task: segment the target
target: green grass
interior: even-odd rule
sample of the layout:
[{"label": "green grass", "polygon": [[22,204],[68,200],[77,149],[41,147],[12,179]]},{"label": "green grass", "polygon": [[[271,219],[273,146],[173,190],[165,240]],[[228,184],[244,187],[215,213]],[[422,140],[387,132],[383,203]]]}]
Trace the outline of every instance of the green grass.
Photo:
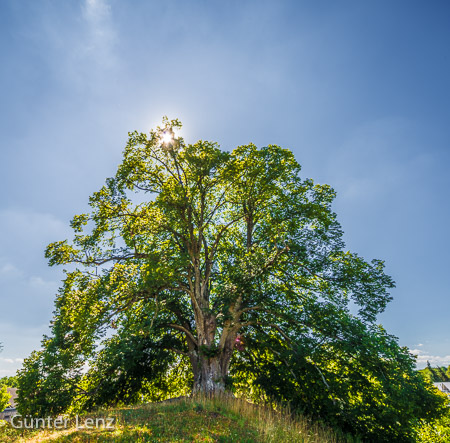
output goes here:
[{"label": "green grass", "polygon": [[115,417],[115,429],[107,430],[103,428],[91,429],[76,429],[74,421],[67,429],[58,431],[50,430],[19,431],[7,426],[0,427],[0,442],[95,442],[234,442],[238,443],[263,442],[354,442],[351,438],[339,437],[330,430],[309,421],[301,417],[294,419],[286,412],[277,412],[269,408],[253,405],[245,401],[229,397],[208,399],[204,398],[183,399],[168,403],[155,403],[118,409],[102,410],[79,418],[79,423],[84,423],[87,417],[96,418]]}]

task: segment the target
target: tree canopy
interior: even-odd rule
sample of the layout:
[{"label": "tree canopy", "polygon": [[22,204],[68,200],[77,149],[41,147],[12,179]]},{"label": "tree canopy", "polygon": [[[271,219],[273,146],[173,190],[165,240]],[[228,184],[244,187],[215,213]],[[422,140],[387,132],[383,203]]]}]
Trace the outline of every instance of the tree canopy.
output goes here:
[{"label": "tree canopy", "polygon": [[432,367],[428,361],[427,363],[427,367],[419,371],[426,379],[432,382],[446,382],[450,381],[450,365],[448,369],[444,366]]},{"label": "tree canopy", "polygon": [[[59,413],[74,405],[74,399],[89,407],[110,403],[138,401],[143,392],[154,400],[168,393],[192,391],[212,394],[232,390],[245,395],[290,403],[298,410],[365,435],[387,435],[399,439],[410,435],[414,419],[431,417],[443,402],[413,370],[415,359],[375,322],[390,300],[389,291],[395,284],[385,272],[382,260],[367,260],[345,249],[340,226],[331,205],[336,194],[331,187],[300,177],[300,167],[290,150],[271,145],[259,149],[253,144],[238,147],[231,152],[222,151],[216,143],[205,141],[189,144],[173,133],[181,127],[180,121],[164,119],[162,125],[148,134],[131,132],[117,174],[89,199],[91,212],[74,216],[71,225],[75,233],[72,243],[65,240],[50,244],[45,253],[51,265],[72,265],[56,298],[52,335],[43,339],[43,350],[34,353],[25,363],[20,379],[19,405],[28,413]],[[89,371],[82,370],[88,360]]]}]

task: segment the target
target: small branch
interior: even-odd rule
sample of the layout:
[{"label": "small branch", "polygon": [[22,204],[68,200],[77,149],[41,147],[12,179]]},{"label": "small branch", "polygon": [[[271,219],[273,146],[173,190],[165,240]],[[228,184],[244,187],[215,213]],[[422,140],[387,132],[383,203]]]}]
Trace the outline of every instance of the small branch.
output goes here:
[{"label": "small branch", "polygon": [[121,256],[114,256],[104,259],[100,260],[96,260],[94,259],[85,261],[81,260],[76,260],[76,259],[71,262],[76,263],[77,263],[85,265],[91,265],[100,266],[111,261],[119,261],[126,260],[132,258],[148,258],[148,254],[137,253],[139,254],[132,254]]}]

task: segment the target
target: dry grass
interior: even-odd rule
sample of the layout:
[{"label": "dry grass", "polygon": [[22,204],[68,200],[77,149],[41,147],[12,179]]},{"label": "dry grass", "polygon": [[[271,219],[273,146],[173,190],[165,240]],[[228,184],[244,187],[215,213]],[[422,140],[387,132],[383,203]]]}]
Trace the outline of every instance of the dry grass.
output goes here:
[{"label": "dry grass", "polygon": [[0,429],[0,443],[23,442],[137,442],[234,442],[238,443],[253,442],[302,442],[315,443],[354,442],[351,438],[339,437],[332,431],[301,417],[293,419],[287,411],[278,412],[268,407],[256,406],[245,401],[230,397],[212,398],[197,397],[183,399],[166,403],[156,403],[125,408],[98,411],[80,418],[78,423],[84,423],[87,417],[98,418],[115,417],[115,427],[112,431],[103,428],[85,429],[76,429],[73,420],[68,429],[58,431],[45,429],[23,432],[4,426]]}]

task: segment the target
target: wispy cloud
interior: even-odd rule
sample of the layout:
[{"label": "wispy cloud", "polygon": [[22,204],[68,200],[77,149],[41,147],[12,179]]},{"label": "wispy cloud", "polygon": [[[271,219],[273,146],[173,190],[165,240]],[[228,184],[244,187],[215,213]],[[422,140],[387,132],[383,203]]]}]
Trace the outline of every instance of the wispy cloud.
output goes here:
[{"label": "wispy cloud", "polygon": [[7,376],[11,376],[15,375],[17,370],[21,368],[22,365],[24,360],[22,358],[0,357],[0,377]]},{"label": "wispy cloud", "polygon": [[112,23],[112,12],[110,4],[105,0],[86,0],[83,6],[82,13],[84,19],[87,26],[87,30],[83,44],[81,53],[85,56],[92,59],[105,68],[112,67],[116,61],[113,50],[116,39],[116,35]]},{"label": "wispy cloud", "polygon": [[22,272],[14,265],[8,262],[1,265],[0,266],[0,277],[4,277],[13,278],[18,277],[22,275]]},{"label": "wispy cloud", "polygon": [[5,363],[13,364],[18,363],[23,363],[23,359],[19,358],[0,358],[0,362]]},{"label": "wispy cloud", "polygon": [[111,6],[107,0],[84,0],[84,1],[64,6],[64,20],[60,18],[61,6],[51,4],[44,8],[35,8],[36,19],[32,29],[23,31],[29,41],[49,69],[52,77],[69,90],[76,90],[78,94],[85,91],[91,94],[102,88],[106,78],[105,73],[118,66],[118,58],[115,53],[117,35],[113,21],[113,15]]},{"label": "wispy cloud", "polygon": [[71,231],[68,224],[59,219],[52,214],[39,212],[24,208],[5,208],[0,211],[0,249],[1,253],[0,262],[0,272],[4,274],[12,274],[17,276],[21,272],[20,269],[24,268],[32,261],[34,265],[39,264],[45,264],[43,257],[43,253],[46,246],[52,241],[65,238],[70,235]]},{"label": "wispy cloud", "polygon": [[48,324],[42,324],[36,327],[33,327],[26,324],[21,324],[15,321],[8,322],[0,322],[0,337],[4,347],[0,356],[0,377],[5,376],[11,376],[15,374],[18,369],[22,366],[24,358],[29,356],[33,350],[39,350],[42,336],[49,333]]},{"label": "wispy cloud", "polygon": [[109,18],[111,11],[111,7],[103,0],[86,0],[83,7],[83,12],[86,19],[96,23],[104,20]]},{"label": "wispy cloud", "polygon": [[[19,328],[39,325],[51,316],[53,301],[59,285],[59,280],[62,275],[62,270],[48,268],[44,255],[45,247],[52,241],[66,238],[70,236],[70,229],[67,224],[51,214],[38,212],[23,208],[0,209],[0,250],[2,255],[0,259],[0,292],[2,299],[2,309],[0,309],[0,329],[13,322]],[[10,343],[5,335],[0,335],[0,339],[6,348]],[[6,334],[10,336],[8,327]]]},{"label": "wispy cloud", "polygon": [[409,352],[417,357],[417,367],[420,368],[425,367],[428,361],[432,366],[446,366],[450,365],[450,355],[441,356],[435,355],[430,354],[420,349],[413,349]]}]

